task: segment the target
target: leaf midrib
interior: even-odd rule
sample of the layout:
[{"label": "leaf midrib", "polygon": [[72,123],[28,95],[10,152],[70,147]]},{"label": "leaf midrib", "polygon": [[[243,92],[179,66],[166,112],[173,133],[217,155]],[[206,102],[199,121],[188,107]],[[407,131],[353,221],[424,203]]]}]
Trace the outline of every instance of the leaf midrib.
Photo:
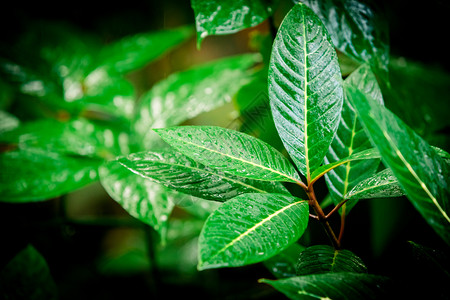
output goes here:
[{"label": "leaf midrib", "polygon": [[239,158],[216,150],[199,145],[185,140],[180,140],[183,142],[187,144],[189,144],[201,149],[207,150],[211,152],[225,156],[230,158],[236,160],[243,162],[262,169],[267,170],[271,172],[282,176],[283,177],[288,178],[290,182],[291,181],[298,183],[302,182],[293,177],[291,177],[283,173],[260,164],[256,164],[256,163]]},{"label": "leaf midrib", "polygon": [[402,163],[403,163],[414,178],[419,184],[420,186],[425,192],[443,216],[447,221],[449,223],[450,223],[450,219],[449,217],[437,201],[437,200],[431,193],[428,188],[425,184],[420,178],[409,163],[406,160],[401,152],[392,140],[388,133],[384,130],[382,130],[383,134],[388,141],[391,146],[395,151],[395,152],[400,159]]},{"label": "leaf midrib", "polygon": [[307,90],[308,84],[308,77],[307,79],[308,74],[307,59],[308,56],[307,49],[306,24],[305,13],[302,6],[303,31],[304,43],[303,47],[304,61],[304,118],[304,141],[305,153],[306,175],[308,185],[310,185],[311,178],[310,171],[309,161],[308,144],[308,127],[307,114],[308,110],[307,108],[308,94]]}]

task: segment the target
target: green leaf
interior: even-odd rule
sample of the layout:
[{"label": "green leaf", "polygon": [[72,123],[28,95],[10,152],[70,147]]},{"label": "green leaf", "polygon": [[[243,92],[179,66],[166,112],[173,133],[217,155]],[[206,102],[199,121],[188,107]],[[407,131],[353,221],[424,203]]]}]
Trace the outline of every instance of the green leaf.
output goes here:
[{"label": "green leaf", "polygon": [[200,164],[188,157],[173,151],[168,150],[161,152],[144,152],[131,154],[130,156],[116,159],[118,162],[133,172],[141,176],[152,180],[165,186],[187,194],[210,200],[222,201],[222,202],[244,193],[289,193],[280,182],[268,182],[249,179],[235,176],[209,168]]},{"label": "green leaf", "polygon": [[326,30],[319,18],[306,6],[302,4],[296,4],[284,19],[280,27],[274,42],[269,70],[269,94],[273,117],[280,136],[288,152],[299,169],[310,183],[311,173],[320,166],[336,131],[338,126],[343,100],[342,80],[336,53]]},{"label": "green leaf", "polygon": [[387,168],[364,180],[359,183],[355,186],[345,195],[345,199],[353,200],[354,199],[382,198],[385,197],[397,197],[401,196],[405,194],[400,185],[397,179],[394,175],[391,169]]},{"label": "green leaf", "polygon": [[324,274],[300,276],[277,280],[260,279],[259,281],[270,285],[287,296],[290,299],[299,299],[303,300],[316,299],[337,299],[346,300],[369,299],[381,299],[387,296],[385,290],[385,285],[388,281],[388,278],[369,274],[355,273],[326,273]]},{"label": "green leaf", "polygon": [[268,259],[263,262],[266,267],[274,276],[280,279],[283,278],[287,278],[296,276],[296,265],[298,261],[298,257],[301,252],[306,248],[297,243],[294,243],[283,251],[276,255]]},{"label": "green leaf", "polygon": [[[383,103],[381,92],[376,80],[375,76],[371,71],[369,66],[364,64],[354,71],[350,76],[346,78],[344,87],[345,91],[343,108],[339,125],[335,136],[325,157],[325,164],[333,163],[351,155],[355,152],[373,148],[359,121],[355,110],[349,101],[345,85],[350,85],[369,95],[381,103]],[[325,174],[326,183],[334,204],[336,205],[343,200],[343,196],[349,192],[355,185],[374,174],[379,166],[380,159],[375,159],[371,160],[361,160],[348,162],[340,168],[336,168]],[[358,201],[353,201],[345,203],[345,213],[348,214],[350,210]]]},{"label": "green leaf", "polygon": [[163,241],[165,240],[168,218],[172,211],[177,194],[166,189],[159,184],[137,175],[133,173],[116,161],[112,161],[102,165],[99,170],[99,174],[102,185],[111,197],[123,207],[130,215],[151,226],[161,235]]},{"label": "green leaf", "polygon": [[388,77],[389,49],[389,35],[388,26],[384,14],[374,7],[373,2],[354,0],[331,0],[325,1],[303,0],[301,1],[307,5],[316,13],[325,25],[329,32],[335,46],[341,51],[360,62],[367,63],[373,67],[375,72],[382,76],[383,80],[387,81]]},{"label": "green leaf", "polygon": [[222,267],[237,267],[263,261],[279,253],[300,238],[307,226],[309,215],[308,202],[291,196],[279,194],[243,194],[226,202],[221,206],[207,219],[199,238],[199,270]]},{"label": "green leaf", "polygon": [[58,292],[57,287],[51,275],[49,268],[45,259],[33,246],[29,245],[22,250],[0,270],[0,296],[4,299],[27,299],[31,300],[54,299],[58,299]]},{"label": "green leaf", "polygon": [[358,90],[351,90],[351,102],[356,109],[368,135],[379,150],[384,164],[392,170],[406,194],[408,198],[425,219],[446,242],[450,244],[450,209],[449,205],[450,173],[450,168],[434,149],[425,141],[392,113],[372,99],[366,99]]},{"label": "green leaf", "polygon": [[316,169],[311,175],[311,183],[313,183],[319,179],[320,177],[329,172],[337,167],[349,162],[361,160],[370,160],[380,158],[380,154],[376,148],[367,149],[356,153],[354,153],[349,156],[329,164],[323,165]]},{"label": "green leaf", "polygon": [[36,148],[45,149],[52,152],[57,152],[67,154],[72,154],[86,156],[95,156],[103,158],[113,157],[117,155],[129,153],[129,141],[128,132],[119,128],[115,128],[113,124],[106,125],[80,118],[65,122],[61,122],[51,119],[45,119],[23,123],[15,129],[0,135],[0,141],[5,143],[14,144],[20,149]]},{"label": "green leaf", "polygon": [[0,183],[0,202],[12,202],[16,203],[41,201],[53,198],[70,192],[80,188],[96,180],[97,176],[97,168],[101,160],[79,157],[71,157],[39,149],[30,148],[17,151],[13,151],[5,152],[0,154]]},{"label": "green leaf", "polygon": [[317,245],[309,247],[300,253],[296,269],[297,271],[297,275],[305,275],[326,273],[331,272],[335,273],[340,272],[367,273],[367,269],[362,260],[349,250],[337,250],[332,247],[325,245]]},{"label": "green leaf", "polygon": [[193,28],[190,26],[184,26],[178,28],[147,33],[143,33],[123,38],[105,47],[100,51],[99,56],[101,60],[100,65],[107,68],[108,73],[115,72],[121,74],[126,73],[139,68],[156,59],[165,53],[189,38],[193,35]]},{"label": "green leaf", "polygon": [[182,126],[163,129],[155,129],[156,132],[169,144],[185,155],[205,165],[230,174],[259,180],[272,181],[279,181],[300,182],[300,179],[294,168],[286,158],[279,152],[268,144],[253,137],[236,131],[219,127],[209,126]]},{"label": "green leaf", "polygon": [[209,111],[231,101],[240,88],[251,81],[253,72],[249,68],[261,60],[261,56],[257,54],[244,54],[207,63],[182,72],[172,74],[166,79],[154,85],[150,91],[142,96],[134,126],[136,131],[139,135],[143,149],[150,149],[156,135],[149,129],[173,126],[177,125],[204,112]]},{"label": "green leaf", "polygon": [[209,35],[221,35],[234,33],[243,29],[255,26],[264,21],[272,12],[273,4],[267,4],[267,2],[272,2],[274,1],[252,0],[240,0],[223,2],[215,0],[211,1],[191,0],[191,4],[195,15],[197,35],[197,45],[199,49],[202,40]]}]

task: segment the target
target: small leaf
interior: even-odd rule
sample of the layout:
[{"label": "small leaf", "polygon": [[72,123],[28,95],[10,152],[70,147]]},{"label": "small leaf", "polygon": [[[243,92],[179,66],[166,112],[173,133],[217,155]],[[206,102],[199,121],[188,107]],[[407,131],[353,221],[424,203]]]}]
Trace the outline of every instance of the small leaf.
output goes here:
[{"label": "small leaf", "polygon": [[277,280],[260,279],[259,281],[270,285],[287,296],[290,299],[325,299],[355,300],[362,299],[381,299],[387,296],[385,286],[389,279],[385,277],[368,274],[356,273],[326,273],[324,274],[300,276]]},{"label": "small leaf", "polygon": [[147,152],[135,153],[127,157],[117,159],[118,162],[133,172],[141,176],[149,179],[181,192],[209,200],[224,201],[244,193],[289,193],[280,182],[269,182],[261,181],[230,175],[207,167],[200,164],[188,157],[174,151],[167,150],[163,152]]},{"label": "small leaf", "polygon": [[232,130],[219,127],[209,126],[182,126],[163,129],[155,129],[156,132],[169,144],[185,155],[205,165],[230,174],[259,180],[272,181],[279,181],[300,182],[300,179],[294,168],[284,156],[270,145],[251,136]]},{"label": "small leaf", "polygon": [[33,246],[29,245],[22,250],[0,270],[0,296],[4,299],[26,299],[31,300],[54,299],[58,299],[58,289],[51,275],[49,268],[45,259]]},{"label": "small leaf", "polygon": [[450,168],[432,147],[391,112],[371,99],[366,98],[358,90],[352,90],[350,99],[360,118],[367,133],[380,152],[384,165],[390,168],[405,192],[408,198],[425,219],[444,240],[450,244],[450,206],[449,202],[450,194]]},{"label": "small leaf", "polygon": [[288,152],[303,175],[310,181],[312,172],[322,164],[324,157],[338,127],[343,100],[342,80],[336,53],[329,36],[321,21],[307,6],[300,3],[294,6],[284,19],[280,27],[274,42],[269,70],[269,94],[273,117],[280,136]]},{"label": "small leaf", "polygon": [[329,164],[323,165],[318,168],[312,173],[311,178],[311,183],[313,183],[319,179],[323,175],[337,167],[349,162],[353,161],[362,160],[367,160],[380,158],[380,154],[376,148],[367,149],[359,152],[354,153],[349,156]]},{"label": "small leaf", "polygon": [[337,250],[332,247],[324,245],[317,245],[309,247],[300,253],[296,269],[297,271],[297,275],[305,275],[325,273],[331,272],[335,273],[340,272],[367,273],[367,269],[362,260],[349,250]]},{"label": "small leaf", "polygon": [[227,2],[215,0],[211,1],[191,0],[191,4],[194,11],[196,23],[197,35],[197,45],[199,49],[202,40],[209,35],[221,35],[233,33],[243,29],[255,26],[262,22],[271,14],[273,5],[267,5],[268,1],[256,0],[249,1],[245,0],[227,1]]},{"label": "small leaf", "polygon": [[279,194],[243,194],[226,202],[221,206],[207,219],[199,238],[199,260],[198,269],[201,270],[210,268],[243,266],[265,260],[279,253],[300,238],[307,226],[309,215],[308,202],[291,196]]},{"label": "small leaf", "polygon": [[111,161],[101,166],[99,170],[100,180],[103,186],[110,196],[124,208],[130,215],[151,226],[159,233],[164,241],[167,229],[167,222],[174,205],[174,198],[176,198],[177,194],[166,189],[162,186],[147,179],[133,173],[116,161]]},{"label": "small leaf", "polygon": [[385,197],[397,197],[401,196],[405,194],[400,185],[397,179],[394,175],[391,169],[387,168],[364,180],[359,183],[350,191],[345,195],[345,199],[353,200],[354,199],[382,198]]},{"label": "small leaf", "polygon": [[100,65],[107,68],[108,73],[115,72],[121,74],[126,73],[139,68],[161,56],[164,53],[170,50],[192,36],[193,30],[190,25],[178,28],[147,33],[143,33],[123,38],[103,48],[100,52],[99,57],[101,60]]},{"label": "small leaf", "polygon": [[207,63],[188,70],[172,74],[165,79],[155,84],[151,90],[142,96],[134,126],[140,137],[143,150],[151,148],[156,136],[150,129],[174,126],[198,115],[230,102],[239,89],[251,81],[253,72],[249,68],[261,60],[261,56],[257,54],[244,54]]},{"label": "small leaf", "polygon": [[97,168],[101,161],[96,159],[92,159],[80,157],[72,157],[50,152],[44,150],[31,148],[18,151],[13,151],[5,152],[0,154],[0,183],[0,202],[12,202],[16,203],[41,201],[53,198],[70,192],[80,188],[97,179]]}]

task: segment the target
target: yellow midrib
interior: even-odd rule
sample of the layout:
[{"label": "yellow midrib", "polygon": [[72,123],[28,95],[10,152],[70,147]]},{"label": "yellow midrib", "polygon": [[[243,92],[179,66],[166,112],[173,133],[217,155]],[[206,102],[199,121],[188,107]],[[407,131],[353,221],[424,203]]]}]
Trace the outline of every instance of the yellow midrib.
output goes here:
[{"label": "yellow midrib", "polygon": [[[307,50],[306,25],[307,27],[305,16],[305,14],[302,10],[303,26],[303,31],[304,43],[303,47],[304,57],[304,136],[305,160],[306,172],[307,182],[309,186],[311,179],[309,163],[308,142],[308,132],[307,109],[307,105],[308,97],[307,88],[308,84],[307,75],[308,70],[307,63]],[[303,10],[303,5],[302,8]]]}]

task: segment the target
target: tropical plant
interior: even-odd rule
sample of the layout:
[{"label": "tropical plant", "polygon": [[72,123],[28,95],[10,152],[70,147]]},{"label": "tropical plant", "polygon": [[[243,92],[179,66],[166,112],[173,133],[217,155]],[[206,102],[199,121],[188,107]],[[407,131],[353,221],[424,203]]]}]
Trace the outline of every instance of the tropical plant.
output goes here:
[{"label": "tropical plant", "polygon": [[[1,173],[0,197],[3,202],[19,203],[41,201],[61,196],[98,179],[107,193],[131,215],[155,229],[163,246],[170,235],[170,217],[174,207],[186,200],[192,204],[187,210],[203,219],[199,225],[197,267],[198,271],[229,267],[241,267],[262,262],[276,279],[259,279],[292,299],[379,299],[403,294],[386,274],[372,272],[359,255],[345,247],[346,218],[363,199],[405,197],[446,245],[450,245],[450,154],[428,142],[437,140],[432,130],[423,128],[416,119],[404,121],[384,105],[392,102],[394,110],[404,98],[418,99],[397,85],[404,64],[390,58],[387,26],[372,4],[354,0],[302,1],[292,6],[277,29],[273,20],[278,1],[240,1],[228,2],[192,0],[197,32],[197,48],[210,35],[230,34],[268,21],[272,34],[253,38],[261,53],[243,54],[214,61],[175,73],[157,83],[137,101],[132,86],[122,76],[157,58],[191,36],[193,32],[189,27],[126,38],[106,47],[97,53],[79,45],[53,52],[43,45],[39,59],[48,67],[34,68],[8,58],[2,61],[4,80],[21,101],[30,101],[35,109],[19,113],[39,119],[23,123],[11,113],[22,107],[20,103],[0,115]],[[243,121],[235,128],[188,125],[186,121],[234,100]],[[448,269],[440,264],[446,256],[410,241],[411,248],[448,279]],[[11,268],[32,259],[40,261],[38,266],[46,275],[49,270],[35,249],[29,246],[7,265]],[[328,245],[310,243],[315,222],[321,224],[329,241]]]}]

